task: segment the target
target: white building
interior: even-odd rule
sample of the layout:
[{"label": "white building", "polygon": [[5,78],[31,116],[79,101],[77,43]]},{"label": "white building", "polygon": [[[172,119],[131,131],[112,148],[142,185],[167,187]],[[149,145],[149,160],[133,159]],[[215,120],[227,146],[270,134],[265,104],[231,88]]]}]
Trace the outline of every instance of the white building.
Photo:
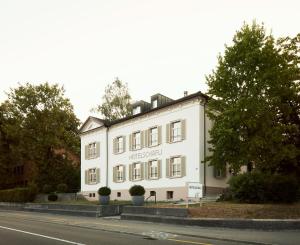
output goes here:
[{"label": "white building", "polygon": [[212,125],[205,112],[205,105],[208,97],[200,92],[198,92],[176,100],[172,100],[160,94],[152,95],[150,104],[144,101],[136,102],[133,106],[133,115],[129,117],[112,122],[107,122],[94,117],[89,117],[80,129],[81,143],[81,193],[90,199],[98,199],[97,190],[103,186],[108,186],[112,189],[111,200],[126,200],[130,198],[128,190],[131,186],[136,184],[144,186],[146,190],[145,198],[149,196],[151,191],[155,191],[158,200],[172,200],[186,199],[188,194],[188,182],[197,182],[203,184],[205,194],[213,194],[220,193],[227,183],[229,176],[203,162],[208,150],[207,141],[209,137],[208,131]]}]

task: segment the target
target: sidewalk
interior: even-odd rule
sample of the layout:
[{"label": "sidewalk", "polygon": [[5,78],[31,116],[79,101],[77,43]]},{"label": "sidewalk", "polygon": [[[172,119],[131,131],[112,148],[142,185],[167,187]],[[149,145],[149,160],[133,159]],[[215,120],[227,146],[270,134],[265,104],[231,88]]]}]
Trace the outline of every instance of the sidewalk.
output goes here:
[{"label": "sidewalk", "polygon": [[32,220],[49,223],[62,224],[98,230],[131,234],[135,235],[151,237],[158,239],[166,236],[170,237],[180,235],[190,237],[210,238],[227,241],[245,242],[251,244],[298,244],[294,242],[300,241],[300,235],[299,231],[264,231],[240,229],[214,228],[176,225],[156,223],[151,223],[139,221],[130,221],[117,219],[117,217],[109,218],[101,218],[79,217],[38,213],[14,211],[0,211],[0,217],[17,217],[26,220]]}]

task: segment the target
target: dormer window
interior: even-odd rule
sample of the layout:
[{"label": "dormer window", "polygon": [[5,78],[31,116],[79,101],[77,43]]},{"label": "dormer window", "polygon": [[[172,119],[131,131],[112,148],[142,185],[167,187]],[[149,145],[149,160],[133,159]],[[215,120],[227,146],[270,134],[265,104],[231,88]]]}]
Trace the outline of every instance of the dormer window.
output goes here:
[{"label": "dormer window", "polygon": [[141,106],[138,106],[134,108],[133,111],[133,115],[135,115],[141,113]]},{"label": "dormer window", "polygon": [[152,108],[157,108],[158,103],[157,99],[156,99],[152,101]]}]

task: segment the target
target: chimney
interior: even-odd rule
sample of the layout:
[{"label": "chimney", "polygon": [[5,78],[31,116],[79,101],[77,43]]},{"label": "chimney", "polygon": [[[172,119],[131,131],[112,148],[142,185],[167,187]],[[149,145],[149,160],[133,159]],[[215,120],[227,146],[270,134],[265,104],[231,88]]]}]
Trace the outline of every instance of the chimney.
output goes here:
[{"label": "chimney", "polygon": [[184,97],[188,96],[188,91],[184,91]]}]

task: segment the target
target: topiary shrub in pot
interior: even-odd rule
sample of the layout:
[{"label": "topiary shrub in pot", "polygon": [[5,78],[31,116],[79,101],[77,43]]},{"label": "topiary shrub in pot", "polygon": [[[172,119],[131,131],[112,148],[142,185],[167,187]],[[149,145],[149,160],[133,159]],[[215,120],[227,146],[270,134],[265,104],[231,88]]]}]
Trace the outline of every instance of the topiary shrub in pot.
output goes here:
[{"label": "topiary shrub in pot", "polygon": [[111,189],[110,188],[105,186],[106,187],[103,187],[99,188],[98,192],[99,196],[99,200],[100,204],[104,205],[108,205],[110,200]]},{"label": "topiary shrub in pot", "polygon": [[143,206],[144,204],[144,198],[145,190],[143,186],[139,185],[136,185],[132,186],[129,190],[129,192],[132,197],[132,202],[133,206]]},{"label": "topiary shrub in pot", "polygon": [[58,199],[58,197],[56,193],[50,193],[48,196],[48,201],[57,201]]}]

